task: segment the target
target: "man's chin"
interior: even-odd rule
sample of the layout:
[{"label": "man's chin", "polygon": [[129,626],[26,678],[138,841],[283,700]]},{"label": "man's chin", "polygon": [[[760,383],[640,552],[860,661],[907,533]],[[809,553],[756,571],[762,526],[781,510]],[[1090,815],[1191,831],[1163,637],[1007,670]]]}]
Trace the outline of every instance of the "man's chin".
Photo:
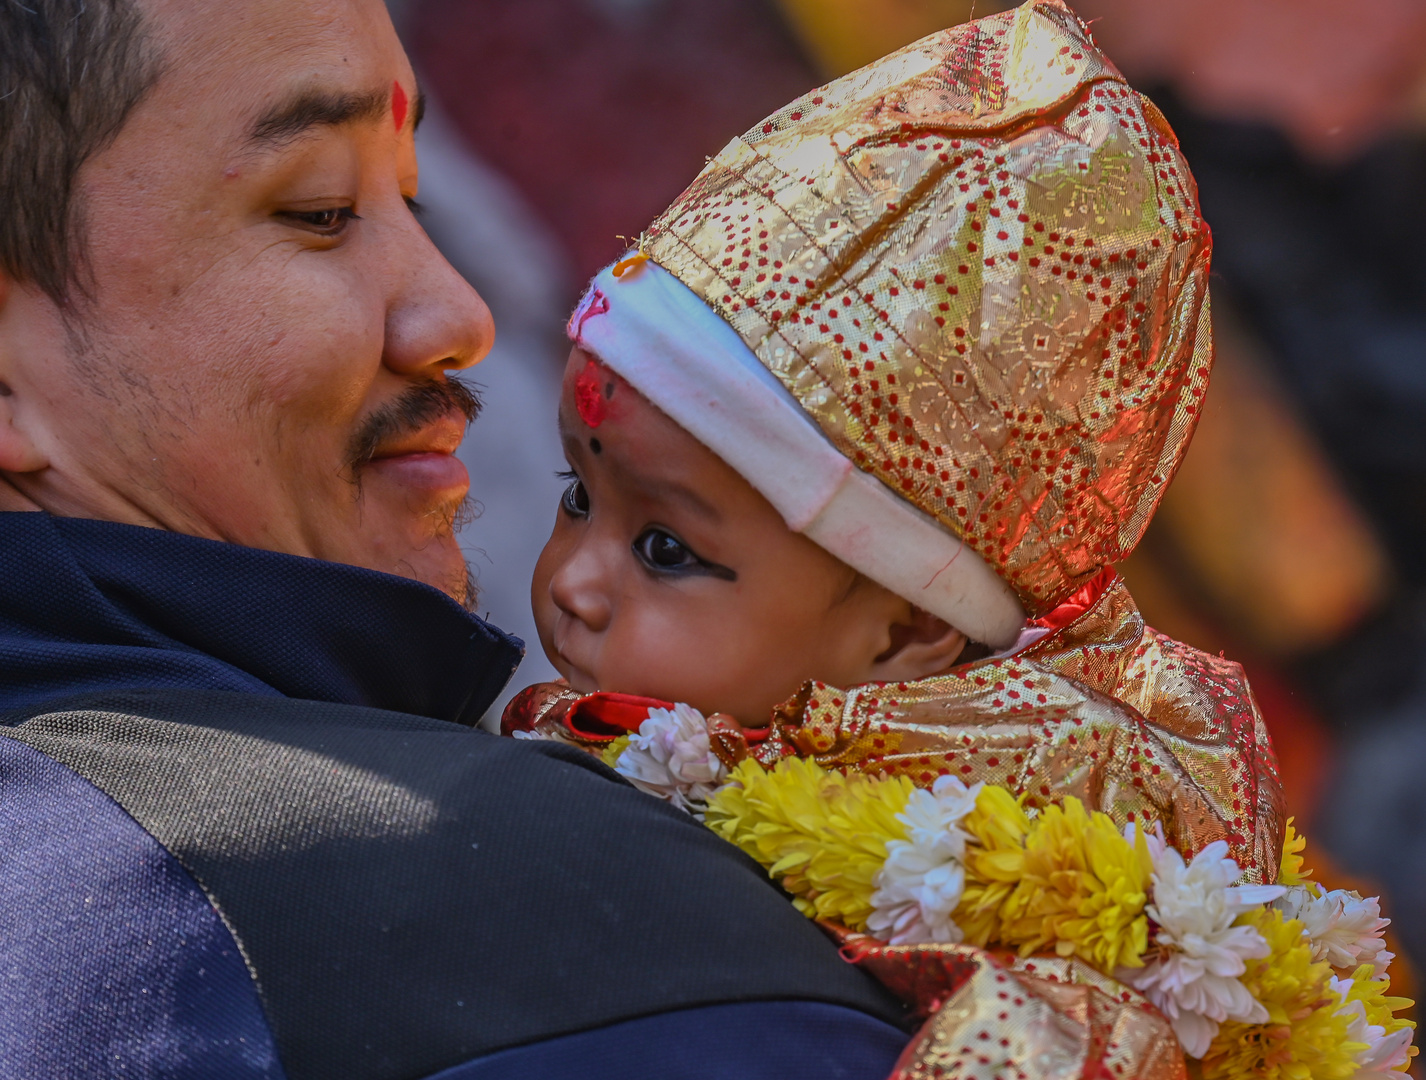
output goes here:
[{"label": "man's chin", "polygon": [[433,539],[390,568],[390,572],[424,583],[440,590],[469,610],[475,610],[477,595],[473,573],[454,535],[439,539]]},{"label": "man's chin", "polygon": [[385,529],[377,525],[370,504],[359,525],[363,535],[358,540],[367,550],[346,561],[424,583],[440,590],[469,609],[474,609],[476,598],[473,575],[455,533],[470,515],[464,500],[456,505],[425,513],[414,520],[408,515],[387,522]]},{"label": "man's chin", "polygon": [[471,610],[477,602],[473,576],[455,536],[477,513],[477,506],[468,496],[468,477],[462,464],[454,474],[444,468],[446,455],[425,454],[372,462],[364,467],[359,489],[360,511],[358,527],[366,540],[373,542],[372,560],[366,565],[434,586]]}]

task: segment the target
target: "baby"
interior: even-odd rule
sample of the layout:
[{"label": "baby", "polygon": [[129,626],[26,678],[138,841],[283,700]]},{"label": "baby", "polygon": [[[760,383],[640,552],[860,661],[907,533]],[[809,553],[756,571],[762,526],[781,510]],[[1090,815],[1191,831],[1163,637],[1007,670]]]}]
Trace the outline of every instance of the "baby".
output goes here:
[{"label": "baby", "polygon": [[1282,798],[1267,738],[1241,670],[1148,630],[1112,567],[1136,545],[1188,444],[1212,357],[1206,290],[1210,242],[1190,175],[1165,120],[1100,54],[1083,26],[1058,0],[1041,0],[925,40],[794,102],[727,147],[647,233],[636,251],[598,275],[572,318],[559,421],[571,474],[532,588],[542,647],[569,685],[526,690],[506,711],[506,731],[554,735],[599,749],[673,702],[710,724],[710,750],[729,768],[748,754],[768,765],[790,755],[930,786],[940,775],[1003,785],[1035,805],[1074,796],[1118,821],[1158,820],[1181,851],[1223,839],[1250,880],[1274,880],[1283,831]]},{"label": "baby", "polygon": [[1181,1080],[1188,1054],[1208,1079],[1404,1068],[1412,1053],[1404,1000],[1384,996],[1387,963],[1378,902],[1311,883],[1286,825],[1273,752],[1241,669],[1149,630],[1113,568],[1138,542],[1192,435],[1212,358],[1207,299],[1209,240],[1192,180],[1164,118],[1122,80],[1060,0],[1032,0],[1020,8],[936,35],[796,101],[723,150],[625,258],[598,275],[573,316],[559,415],[570,479],[532,588],[542,647],[565,681],[524,691],[501,725],[509,735],[562,739],[598,754],[636,786],[690,811],[769,870],[798,906],[926,1021],[896,1076],[1062,1075]]}]

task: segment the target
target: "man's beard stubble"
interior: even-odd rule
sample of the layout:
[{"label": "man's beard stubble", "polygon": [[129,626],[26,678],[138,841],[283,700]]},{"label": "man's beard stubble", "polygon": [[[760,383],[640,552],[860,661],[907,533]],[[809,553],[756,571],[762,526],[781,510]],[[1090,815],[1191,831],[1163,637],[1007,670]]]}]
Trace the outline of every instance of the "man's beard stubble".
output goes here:
[{"label": "man's beard stubble", "polygon": [[[363,467],[373,459],[384,443],[420,429],[432,421],[456,412],[464,416],[468,425],[478,418],[484,403],[474,388],[454,377],[415,383],[391,401],[374,410],[362,423],[350,442],[347,455],[350,472],[360,498]],[[437,537],[454,536],[479,515],[480,505],[468,494],[461,499],[430,511],[434,526],[432,534]],[[462,580],[442,589],[473,613],[478,601],[478,589],[474,571],[466,560]]]}]

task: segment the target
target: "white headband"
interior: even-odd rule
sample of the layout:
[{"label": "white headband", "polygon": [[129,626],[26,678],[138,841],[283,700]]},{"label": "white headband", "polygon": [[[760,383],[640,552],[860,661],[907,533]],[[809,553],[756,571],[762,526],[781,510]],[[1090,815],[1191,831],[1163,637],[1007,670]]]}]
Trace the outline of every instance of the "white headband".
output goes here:
[{"label": "white headband", "polygon": [[1027,619],[1015,592],[957,537],[871,476],[858,469],[831,444],[779,380],[761,364],[739,335],[680,281],[653,262],[643,262],[616,278],[609,266],[597,276],[568,324],[569,338],[593,354],[746,479],[780,513],[790,528],[803,534],[849,566],[976,640],[1001,649],[1015,643]]}]

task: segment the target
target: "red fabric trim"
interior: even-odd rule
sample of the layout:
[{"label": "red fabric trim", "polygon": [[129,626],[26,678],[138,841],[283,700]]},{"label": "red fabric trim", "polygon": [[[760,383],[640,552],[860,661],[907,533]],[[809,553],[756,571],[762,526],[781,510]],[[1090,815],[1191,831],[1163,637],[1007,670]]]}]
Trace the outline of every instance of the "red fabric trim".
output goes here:
[{"label": "red fabric trim", "polygon": [[[612,692],[597,692],[580,698],[569,707],[561,721],[564,727],[578,738],[590,742],[611,741],[626,734],[638,731],[652,708],[673,709],[675,704],[659,699]],[[771,727],[758,729],[743,729],[741,733],[747,745],[755,745],[767,740]]]},{"label": "red fabric trim", "polygon": [[673,703],[653,698],[609,692],[599,692],[582,697],[570,707],[563,719],[564,726],[574,735],[588,741],[609,741],[631,732],[636,732],[653,708],[673,709]]},{"label": "red fabric trim", "polygon": [[571,316],[566,329],[567,335],[572,342],[580,343],[583,324],[590,318],[607,313],[609,309],[609,301],[600,289],[594,287],[584,298]]},{"label": "red fabric trim", "polygon": [[1030,620],[1028,626],[1045,628],[1055,631],[1062,629],[1078,619],[1094,606],[1107,590],[1119,580],[1119,574],[1111,567],[1105,567],[1064,601],[1041,618]]}]

